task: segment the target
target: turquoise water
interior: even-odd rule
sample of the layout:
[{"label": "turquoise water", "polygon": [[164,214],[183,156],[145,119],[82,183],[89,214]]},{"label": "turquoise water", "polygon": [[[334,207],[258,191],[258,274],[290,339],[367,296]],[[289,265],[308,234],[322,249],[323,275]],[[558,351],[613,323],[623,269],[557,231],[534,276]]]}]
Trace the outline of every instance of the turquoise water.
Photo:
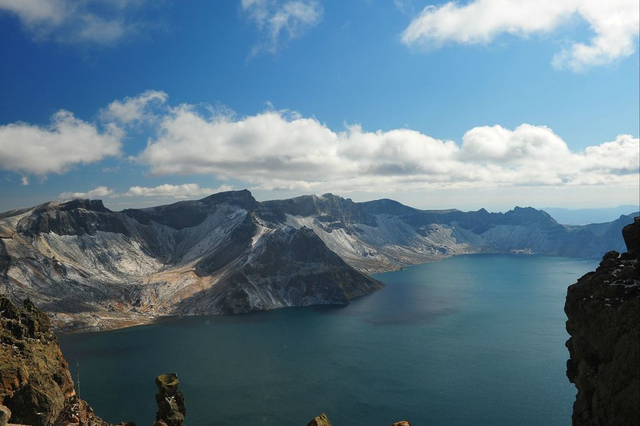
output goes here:
[{"label": "turquoise water", "polygon": [[595,261],[523,255],[469,255],[449,259],[376,276],[388,286],[379,292],[353,301],[348,307],[295,308],[247,315],[185,318],[112,332],[65,336],[59,340],[74,375],[79,362],[82,397],[90,402],[100,416],[111,422],[134,421],[139,425],[150,424],[155,414],[153,377],[162,372],[178,372],[187,401],[187,423],[191,426],[303,425],[320,412],[325,412],[335,425],[384,426],[401,419],[409,419],[416,425],[569,425],[575,391],[564,375],[567,357],[564,306],[565,288],[596,265]]}]

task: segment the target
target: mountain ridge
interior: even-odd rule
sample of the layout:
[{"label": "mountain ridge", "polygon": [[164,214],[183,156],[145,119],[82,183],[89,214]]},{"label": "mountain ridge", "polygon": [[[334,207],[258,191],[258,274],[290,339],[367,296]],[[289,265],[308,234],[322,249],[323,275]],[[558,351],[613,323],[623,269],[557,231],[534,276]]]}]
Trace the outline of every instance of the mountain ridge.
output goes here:
[{"label": "mountain ridge", "polygon": [[152,321],[159,316],[244,313],[277,308],[323,304],[347,304],[352,298],[368,294],[384,285],[368,275],[465,253],[530,253],[584,257],[600,257],[604,252],[624,245],[619,229],[632,219],[625,217],[611,223],[580,227],[560,225],[547,213],[528,207],[517,207],[505,213],[490,213],[483,209],[473,212],[454,210],[419,210],[388,199],[360,203],[331,194],[302,196],[291,199],[258,202],[248,190],[219,193],[200,199],[141,209],[110,210],[99,200],[75,200],[45,203],[34,207],[0,214],[0,292],[17,301],[29,297],[51,313],[56,327],[86,330],[113,328]]}]

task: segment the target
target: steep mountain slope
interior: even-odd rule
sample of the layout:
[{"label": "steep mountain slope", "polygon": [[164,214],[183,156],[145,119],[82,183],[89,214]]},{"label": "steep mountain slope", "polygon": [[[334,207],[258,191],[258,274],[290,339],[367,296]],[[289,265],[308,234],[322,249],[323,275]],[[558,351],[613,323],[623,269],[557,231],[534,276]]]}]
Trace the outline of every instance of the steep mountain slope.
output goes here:
[{"label": "steep mountain slope", "polygon": [[218,194],[199,200],[141,210],[109,211],[100,201],[78,200],[62,203],[48,203],[31,209],[4,214],[0,221],[1,248],[0,291],[17,300],[30,297],[54,315],[54,323],[74,328],[112,328],[150,321],[160,315],[237,313],[284,307],[317,304],[347,304],[350,299],[383,287],[381,283],[355,270],[330,251],[311,230],[274,225],[263,221],[253,213],[257,203],[247,190]]},{"label": "steep mountain slope", "polygon": [[632,219],[625,217],[609,224],[569,227],[558,224],[546,213],[530,208],[517,208],[506,213],[416,210],[391,200],[358,203],[329,194],[274,201],[258,202],[245,190],[215,194],[203,199],[144,209],[130,209],[119,212],[110,211],[99,200],[78,200],[48,203],[32,208],[0,214],[0,292],[17,301],[29,297],[52,314],[56,326],[89,329],[111,328],[146,322],[163,315],[221,314],[249,312],[285,307],[324,304],[346,304],[351,298],[367,294],[383,286],[364,273],[385,271],[461,253],[490,252],[519,252],[588,257],[599,256],[606,250],[624,246],[618,230]]}]

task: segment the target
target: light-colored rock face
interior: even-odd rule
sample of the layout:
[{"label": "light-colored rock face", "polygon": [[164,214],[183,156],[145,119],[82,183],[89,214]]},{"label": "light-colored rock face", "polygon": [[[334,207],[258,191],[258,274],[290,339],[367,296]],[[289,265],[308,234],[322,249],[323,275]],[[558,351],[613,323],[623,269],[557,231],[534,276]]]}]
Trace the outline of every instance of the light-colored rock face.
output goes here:
[{"label": "light-colored rock face", "polygon": [[313,232],[263,220],[250,207],[258,205],[250,194],[242,192],[207,200],[136,211],[112,212],[99,205],[78,201],[75,205],[57,204],[43,205],[17,215],[0,216],[2,235],[0,250],[0,291],[17,300],[29,297],[51,312],[55,325],[72,329],[105,329],[152,321],[156,316],[238,313],[285,307],[319,304],[346,304],[350,299],[381,288],[382,284],[353,269],[324,245]]},{"label": "light-colored rock face", "polygon": [[545,213],[532,209],[517,209],[505,214],[451,211],[419,211],[389,200],[366,203],[356,203],[330,194],[258,203],[247,190],[212,195],[204,199],[140,210],[109,211],[99,201],[77,200],[65,203],[50,203],[26,210],[0,214],[0,291],[16,300],[30,297],[52,314],[55,325],[85,329],[113,328],[151,321],[157,316],[238,313],[293,306],[346,303],[352,298],[370,293],[383,285],[363,274],[396,269],[457,254],[483,252],[519,252],[590,257],[600,255],[600,247],[613,248],[623,244],[619,230],[630,218],[591,227],[566,227],[558,224]]}]

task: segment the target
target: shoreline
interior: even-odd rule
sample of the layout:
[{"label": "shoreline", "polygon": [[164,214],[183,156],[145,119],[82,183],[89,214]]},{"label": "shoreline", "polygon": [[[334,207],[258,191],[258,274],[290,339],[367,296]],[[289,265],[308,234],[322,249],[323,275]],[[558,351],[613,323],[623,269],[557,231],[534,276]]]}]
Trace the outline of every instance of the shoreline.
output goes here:
[{"label": "shoreline", "polygon": [[[55,312],[47,312],[51,320],[54,331],[58,336],[66,335],[100,333],[121,330],[164,322],[184,318],[214,316],[225,316],[248,315],[283,309],[331,306],[349,306],[338,304],[317,304],[319,305],[289,306],[278,307],[234,314],[206,313],[179,315],[156,315],[140,313],[112,312],[99,319],[95,318],[101,314],[94,312],[85,312],[78,314],[74,314]],[[455,254],[437,259],[431,259],[423,262],[404,265],[398,268],[384,269],[380,272],[371,273],[367,275],[379,281],[380,275],[404,270],[426,264],[438,262],[455,257],[462,256],[487,255],[536,256],[536,253],[520,251],[507,253],[493,252],[476,252]],[[590,258],[580,258],[566,257],[570,259],[595,260]],[[370,295],[365,294],[349,299],[352,300]],[[558,258],[562,256],[538,255],[541,256]],[[69,317],[67,321],[59,317]],[[75,322],[79,322],[76,326],[72,325]]]}]

